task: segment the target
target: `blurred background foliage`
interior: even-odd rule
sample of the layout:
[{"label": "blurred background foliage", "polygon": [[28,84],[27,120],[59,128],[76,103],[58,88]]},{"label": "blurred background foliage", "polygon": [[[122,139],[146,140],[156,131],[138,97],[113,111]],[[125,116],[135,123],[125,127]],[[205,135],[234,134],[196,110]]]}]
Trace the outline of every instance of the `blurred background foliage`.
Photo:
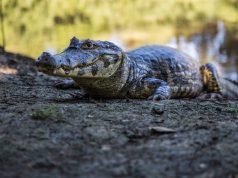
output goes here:
[{"label": "blurred background foliage", "polygon": [[[215,37],[218,32],[218,22],[222,22],[225,27],[225,39],[219,47],[220,54],[229,54],[229,58],[233,57],[233,63],[237,64],[237,54],[238,48],[233,47],[238,44],[238,0],[140,0],[70,0],[66,1],[60,0],[2,0],[3,6],[4,23],[6,43],[6,49],[11,51],[25,54],[36,58],[43,50],[49,50],[57,52],[63,49],[68,45],[70,38],[76,36],[81,39],[89,38],[114,41],[121,45],[125,49],[130,49],[143,44],[156,43],[165,44],[170,43],[174,38],[177,45],[181,36],[188,42],[194,40],[196,36],[201,35],[201,39]],[[200,47],[200,49],[206,48],[206,44],[204,47]],[[205,54],[200,56],[206,58]]]}]

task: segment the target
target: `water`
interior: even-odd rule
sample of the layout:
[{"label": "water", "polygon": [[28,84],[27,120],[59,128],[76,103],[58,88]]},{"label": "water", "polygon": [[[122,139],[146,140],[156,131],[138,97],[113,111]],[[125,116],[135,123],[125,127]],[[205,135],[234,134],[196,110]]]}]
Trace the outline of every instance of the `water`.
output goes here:
[{"label": "water", "polygon": [[[223,21],[218,21],[205,25],[200,32],[186,36],[181,32],[176,36],[170,37],[168,41],[161,44],[178,49],[188,54],[196,60],[200,62],[201,64],[210,63],[214,64],[217,68],[219,72],[222,76],[230,78],[234,80],[238,80],[238,39],[237,41],[233,39],[229,38],[230,33]],[[125,50],[133,48],[143,44],[135,44],[131,46],[125,44],[118,34],[113,33],[108,39],[113,42]]]},{"label": "water", "polygon": [[[202,64],[210,62],[216,65],[220,73],[225,76],[233,79],[238,81],[237,67],[238,69],[238,50],[230,49],[236,45],[233,41],[229,41],[228,36],[224,22],[218,21],[215,25],[215,31],[208,31],[204,33],[200,33],[195,35],[192,35],[187,38],[180,34],[178,37],[172,37],[170,41],[166,45],[179,49],[183,51],[202,63]],[[238,47],[235,48],[238,49]]]}]

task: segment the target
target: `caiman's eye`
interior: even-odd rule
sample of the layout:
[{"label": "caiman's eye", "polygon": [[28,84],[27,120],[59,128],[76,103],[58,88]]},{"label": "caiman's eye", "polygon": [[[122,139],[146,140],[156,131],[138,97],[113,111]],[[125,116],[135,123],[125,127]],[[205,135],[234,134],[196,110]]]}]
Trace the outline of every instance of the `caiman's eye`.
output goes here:
[{"label": "caiman's eye", "polygon": [[89,41],[87,41],[83,43],[81,47],[83,49],[92,49],[96,47],[95,43],[94,45],[93,42]]}]

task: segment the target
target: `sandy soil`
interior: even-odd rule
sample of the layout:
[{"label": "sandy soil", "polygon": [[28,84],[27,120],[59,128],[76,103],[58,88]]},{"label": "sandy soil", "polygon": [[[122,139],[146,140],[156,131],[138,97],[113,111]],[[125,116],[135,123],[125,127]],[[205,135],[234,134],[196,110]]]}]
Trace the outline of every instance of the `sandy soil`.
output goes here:
[{"label": "sandy soil", "polygon": [[155,103],[143,100],[105,100],[79,99],[74,97],[78,90],[60,90],[53,87],[53,83],[60,79],[38,73],[33,65],[33,60],[23,56],[8,53],[0,55],[0,178],[10,178],[14,177],[23,178],[29,177],[33,178],[42,177],[46,178],[59,177],[103,178],[120,177],[127,178],[132,177],[136,178],[177,177],[216,178],[221,177],[238,178],[238,101],[173,100]]}]

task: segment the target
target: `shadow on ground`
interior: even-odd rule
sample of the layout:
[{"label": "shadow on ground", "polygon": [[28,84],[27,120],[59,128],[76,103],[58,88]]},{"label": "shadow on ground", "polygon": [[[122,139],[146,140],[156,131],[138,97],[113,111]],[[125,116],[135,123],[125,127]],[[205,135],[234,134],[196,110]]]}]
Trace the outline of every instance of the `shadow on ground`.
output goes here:
[{"label": "shadow on ground", "polygon": [[37,72],[31,59],[23,56],[3,52],[0,56],[0,155],[0,177],[8,178],[17,177],[71,177],[100,178],[121,177],[126,178],[133,177],[137,178],[174,177],[194,177],[201,178],[238,177],[238,101],[175,100],[156,103],[140,100],[82,100],[72,97],[79,91],[75,90],[63,90],[55,89],[52,85],[57,79]]}]

